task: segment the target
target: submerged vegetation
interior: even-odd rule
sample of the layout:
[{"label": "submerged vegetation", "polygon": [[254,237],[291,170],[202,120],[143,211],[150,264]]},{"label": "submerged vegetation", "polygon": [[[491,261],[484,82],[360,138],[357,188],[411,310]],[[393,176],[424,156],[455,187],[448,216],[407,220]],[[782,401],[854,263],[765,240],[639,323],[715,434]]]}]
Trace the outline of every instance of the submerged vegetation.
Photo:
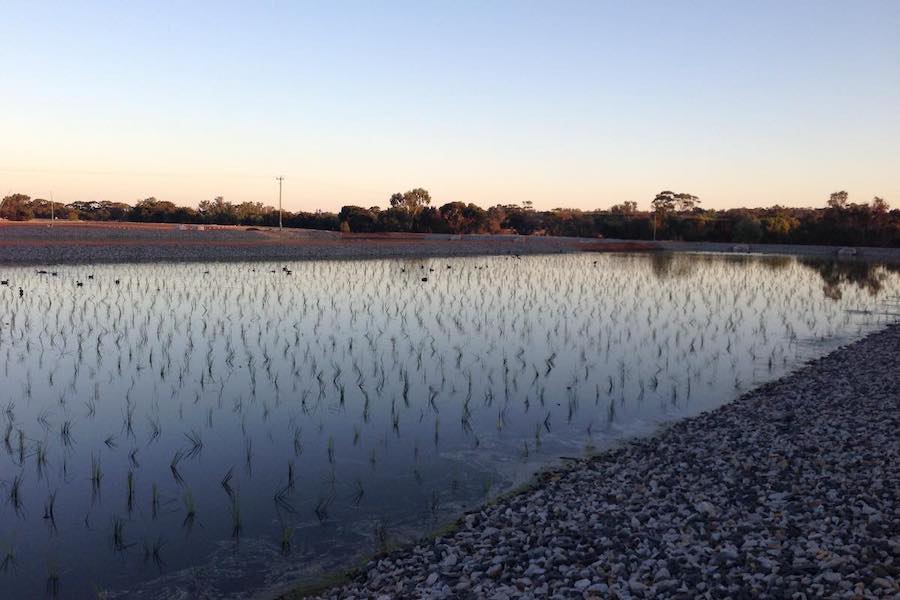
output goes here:
[{"label": "submerged vegetation", "polygon": [[[881,266],[852,267],[791,259],[656,254],[318,262],[279,264],[61,266],[55,274],[16,267],[1,274],[14,285],[0,287],[0,353],[3,365],[0,393],[0,584],[25,598],[39,588],[68,597],[92,597],[91,589],[136,586],[159,575],[213,563],[217,552],[240,557],[255,569],[234,567],[236,585],[263,585],[266,565],[319,565],[385,549],[507,486],[549,458],[606,446],[614,439],[651,431],[657,423],[710,409],[849,338],[896,319],[900,276]],[[128,577],[113,581],[107,567],[112,559]]]}]

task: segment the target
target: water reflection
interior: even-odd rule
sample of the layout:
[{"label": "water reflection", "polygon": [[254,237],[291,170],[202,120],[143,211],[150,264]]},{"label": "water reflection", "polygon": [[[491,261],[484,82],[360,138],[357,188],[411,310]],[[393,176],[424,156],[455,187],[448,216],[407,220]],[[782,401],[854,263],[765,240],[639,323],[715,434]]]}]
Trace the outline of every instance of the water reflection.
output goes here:
[{"label": "water reflection", "polygon": [[834,300],[841,300],[845,287],[854,286],[866,290],[871,296],[876,296],[882,291],[890,276],[900,273],[900,265],[892,264],[881,265],[857,260],[815,260],[803,259],[800,263],[816,272],[823,278],[823,291],[826,296]]},{"label": "water reflection", "polygon": [[888,321],[883,298],[898,295],[900,274],[876,266],[864,277],[834,273],[832,266],[776,257],[656,254],[310,262],[285,264],[125,265],[56,268],[54,273],[7,268],[0,292],[0,412],[0,494],[0,585],[13,597],[32,597],[48,591],[67,598],[111,597],[168,598],[202,588],[215,597],[236,597],[350,561],[389,543],[415,536],[514,481],[548,459],[652,431],[659,423],[712,408],[814,356]]}]

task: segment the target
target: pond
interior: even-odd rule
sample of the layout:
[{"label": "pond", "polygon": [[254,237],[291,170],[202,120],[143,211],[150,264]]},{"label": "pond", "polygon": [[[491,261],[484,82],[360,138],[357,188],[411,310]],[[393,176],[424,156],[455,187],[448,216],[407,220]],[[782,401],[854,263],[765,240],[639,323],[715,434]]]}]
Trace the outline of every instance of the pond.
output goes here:
[{"label": "pond", "polygon": [[150,264],[0,269],[0,383],[0,587],[3,597],[126,598],[245,597],[291,585],[428,532],[562,456],[578,456],[654,430],[662,423],[706,411],[899,318],[900,274],[896,268],[859,262],[841,263],[774,257],[690,254],[573,254],[548,256],[274,263]]}]

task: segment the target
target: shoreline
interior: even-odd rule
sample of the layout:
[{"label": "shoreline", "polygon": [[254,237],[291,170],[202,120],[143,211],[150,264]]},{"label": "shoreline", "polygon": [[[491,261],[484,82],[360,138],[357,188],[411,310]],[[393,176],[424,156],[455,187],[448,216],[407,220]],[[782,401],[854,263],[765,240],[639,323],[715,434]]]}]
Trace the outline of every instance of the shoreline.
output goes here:
[{"label": "shoreline", "polygon": [[0,265],[15,266],[161,262],[268,261],[391,258],[437,258],[459,256],[519,255],[582,252],[645,252],[755,254],[817,257],[836,260],[869,260],[900,265],[900,248],[816,246],[773,244],[749,244],[573,238],[547,236],[418,234],[345,234],[329,231],[287,229],[281,234],[275,229],[234,226],[186,226],[171,224],[150,224],[93,222],[57,223],[51,228],[48,223],[36,222],[18,223],[0,222]]},{"label": "shoreline", "polygon": [[357,598],[427,597],[431,598],[640,597],[692,598],[700,595],[779,598],[802,592],[831,597],[895,597],[900,591],[900,440],[900,324],[894,324],[805,365],[793,373],[755,389],[716,410],[670,424],[648,438],[635,439],[591,457],[579,459],[541,473],[525,489],[505,495],[464,516],[435,536],[374,559],[331,590],[312,587],[280,597]]}]

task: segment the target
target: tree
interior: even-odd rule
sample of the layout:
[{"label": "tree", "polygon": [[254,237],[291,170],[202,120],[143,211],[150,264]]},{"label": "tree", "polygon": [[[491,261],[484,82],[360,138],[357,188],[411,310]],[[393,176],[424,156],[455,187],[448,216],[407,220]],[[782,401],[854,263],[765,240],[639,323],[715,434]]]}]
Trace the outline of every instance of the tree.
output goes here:
[{"label": "tree", "polygon": [[404,232],[412,230],[412,217],[404,208],[393,206],[383,211],[369,209],[370,211],[377,216],[378,228],[381,231]]},{"label": "tree", "polygon": [[[32,211],[33,218],[44,219],[44,218],[49,219],[51,215],[50,203],[48,200],[40,198],[33,198],[28,204]],[[54,211],[58,207],[54,206]]]},{"label": "tree", "polygon": [[873,198],[871,206],[873,212],[880,214],[886,214],[889,210],[889,204],[882,198],[877,196]]},{"label": "tree", "polygon": [[391,208],[403,210],[409,215],[411,222],[411,229],[415,230],[418,222],[418,218],[424,208],[431,204],[431,198],[429,192],[423,188],[415,188],[402,193],[393,193],[389,200]]},{"label": "tree", "polygon": [[377,215],[373,214],[371,210],[363,207],[349,205],[343,206],[339,214],[339,218],[342,224],[340,229],[344,232],[344,223],[348,227],[350,232],[372,232],[377,230]]},{"label": "tree", "polygon": [[12,194],[4,198],[0,203],[0,218],[16,221],[25,221],[33,218],[33,211],[30,204],[30,197],[23,194]]},{"label": "tree", "polygon": [[681,212],[689,212],[699,207],[700,201],[698,197],[687,193],[680,193],[675,195],[675,199],[678,211]]},{"label": "tree", "polygon": [[237,205],[234,208],[234,212],[237,223],[245,225],[262,225],[267,224],[271,221],[273,225],[277,223],[277,214],[274,207],[264,205],[260,202],[251,202],[247,201]]},{"label": "tree", "polygon": [[184,222],[184,215],[189,210],[182,207],[177,207],[174,203],[167,201],[161,201],[151,197],[138,202],[131,211],[131,218],[139,222]]},{"label": "tree", "polygon": [[631,215],[637,212],[637,201],[625,201],[620,204],[615,204],[610,208],[610,212],[614,214]]},{"label": "tree", "polygon": [[451,202],[443,205],[439,208],[440,214],[451,233],[461,233],[464,229],[466,225],[466,205],[462,202]]},{"label": "tree", "polygon": [[417,231],[428,233],[446,233],[446,226],[439,212],[435,207],[427,206],[422,208],[417,218],[416,227]]},{"label": "tree", "polygon": [[131,215],[132,207],[125,203],[106,201],[75,201],[65,206],[69,209],[70,219],[74,215],[77,219],[96,221],[106,221],[110,220],[119,221],[126,221]]},{"label": "tree", "polygon": [[515,230],[515,232],[521,235],[529,235],[542,227],[542,215],[530,210],[523,209],[517,205],[508,205],[503,207],[505,211],[505,218],[502,224],[504,228]]},{"label": "tree", "polygon": [[328,230],[338,230],[342,227],[338,217],[335,213],[317,211],[313,213],[306,212],[290,213],[285,213],[284,220],[285,227],[307,228],[311,229]]},{"label": "tree", "polygon": [[391,195],[389,202],[390,206],[394,208],[402,208],[404,201],[402,193],[397,192]]},{"label": "tree", "polygon": [[217,196],[211,201],[205,200],[200,202],[198,206],[198,211],[204,221],[209,223],[224,224],[237,224],[239,221],[239,216],[235,206],[231,202],[226,202],[222,196]]},{"label": "tree", "polygon": [[424,207],[431,204],[431,198],[429,192],[423,188],[415,188],[402,194],[396,193],[391,196],[390,201],[391,206],[401,208],[407,211],[414,220],[417,217]]},{"label": "tree", "polygon": [[832,209],[839,211],[844,209],[847,207],[849,194],[845,191],[841,191],[830,194],[827,206]]},{"label": "tree", "polygon": [[545,213],[543,227],[548,235],[584,237],[591,237],[595,235],[594,226],[594,221],[591,215],[580,210],[574,209],[562,209],[558,208],[553,210],[549,214]]},{"label": "tree", "polygon": [[756,242],[762,238],[763,234],[763,229],[762,225],[757,219],[747,217],[740,220],[734,225],[733,236],[734,241],[743,243]]},{"label": "tree", "polygon": [[678,201],[678,195],[671,191],[666,190],[658,193],[651,202],[651,206],[653,214],[652,236],[654,241],[656,238],[657,221],[665,219],[667,215],[674,211]]},{"label": "tree", "polygon": [[786,240],[793,230],[799,226],[799,221],[794,217],[785,211],[780,210],[775,214],[764,221],[765,234],[772,240]]},{"label": "tree", "polygon": [[678,195],[671,191],[664,191],[657,194],[651,202],[651,207],[653,212],[662,215],[664,215],[674,211],[678,201]]},{"label": "tree", "polygon": [[700,202],[698,197],[688,193],[677,193],[668,190],[658,193],[655,198],[651,201],[651,207],[653,214],[653,239],[656,239],[657,220],[664,223],[669,214],[675,212],[688,212],[697,209]]}]

